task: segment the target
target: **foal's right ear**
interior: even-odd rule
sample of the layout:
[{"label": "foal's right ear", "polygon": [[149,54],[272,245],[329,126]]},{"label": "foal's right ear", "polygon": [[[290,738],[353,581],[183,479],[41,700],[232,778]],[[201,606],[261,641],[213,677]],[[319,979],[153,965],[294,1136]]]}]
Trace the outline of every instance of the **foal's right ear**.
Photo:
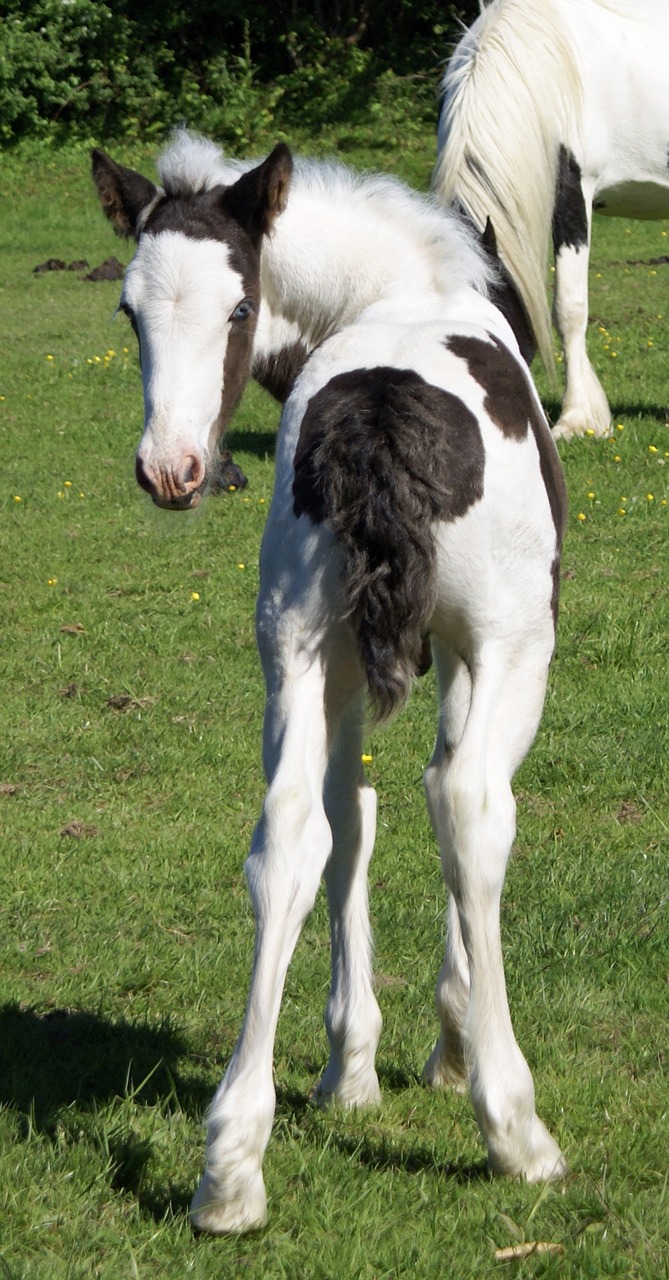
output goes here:
[{"label": "foal's right ear", "polygon": [[138,173],[115,162],[101,150],[96,148],[91,153],[93,179],[103,211],[120,236],[137,238],[141,216],[160,194],[159,189],[149,180]]}]

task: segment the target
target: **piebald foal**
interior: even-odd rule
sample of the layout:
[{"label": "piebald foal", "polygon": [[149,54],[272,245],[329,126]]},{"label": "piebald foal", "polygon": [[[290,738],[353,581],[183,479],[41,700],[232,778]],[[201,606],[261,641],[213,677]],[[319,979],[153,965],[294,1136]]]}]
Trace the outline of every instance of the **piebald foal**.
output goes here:
[{"label": "piebald foal", "polygon": [[373,989],[366,875],[375,836],[376,798],[360,764],[366,701],[384,719],[403,706],[430,643],[438,677],[439,730],[424,781],[450,899],[446,951],[436,991],[441,1033],[424,1072],[432,1086],[468,1083],[492,1169],[533,1180],[559,1178],[566,1168],[560,1150],[535,1112],[533,1079],[513,1034],[505,987],[500,936],[500,897],[516,825],[511,779],[537,732],[554,641],[566,493],[555,447],[511,327],[487,295],[491,277],[478,245],[457,218],[388,180],[357,178],[333,166],[303,165],[290,191],[290,156],[284,147],[231,182],[223,162],[181,140],[171,178],[167,159],[161,190],[96,154],[96,181],[107,211],[140,241],[121,298],[140,335],[147,424],[138,456],[138,477],[161,505],[191,506],[200,498],[219,431],[252,367],[294,363],[295,381],[281,417],[274,496],[262,548],[257,633],[267,690],[263,746],[267,793],[245,868],[258,927],[250,993],[241,1035],[209,1112],[205,1169],[190,1211],[196,1227],[216,1233],[256,1229],[267,1220],[262,1163],[274,1116],[273,1046],[285,975],[301,929],[324,876],[331,914],[332,982],[325,1015],[331,1054],[316,1093],[349,1106],[373,1104],[380,1098],[374,1059],[382,1021]]}]

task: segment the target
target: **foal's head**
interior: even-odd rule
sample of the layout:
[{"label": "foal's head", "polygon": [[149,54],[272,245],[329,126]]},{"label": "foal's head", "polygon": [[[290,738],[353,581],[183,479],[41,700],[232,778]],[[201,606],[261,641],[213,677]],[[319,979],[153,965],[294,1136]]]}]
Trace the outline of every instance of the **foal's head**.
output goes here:
[{"label": "foal's head", "polygon": [[137,248],[126,274],[119,308],[127,314],[138,337],[145,406],[144,431],[136,459],[136,478],[160,507],[193,508],[200,500],[219,438],[229,422],[251,372],[252,347],[260,301],[260,255],[262,240],[285,205],[293,166],[289,150],[281,143],[262,164],[244,173],[233,185],[194,188],[183,182],[161,189],[143,176],[112,161],[102,150],[92,152],[93,178],[104,211],[119,234],[136,238]]}]

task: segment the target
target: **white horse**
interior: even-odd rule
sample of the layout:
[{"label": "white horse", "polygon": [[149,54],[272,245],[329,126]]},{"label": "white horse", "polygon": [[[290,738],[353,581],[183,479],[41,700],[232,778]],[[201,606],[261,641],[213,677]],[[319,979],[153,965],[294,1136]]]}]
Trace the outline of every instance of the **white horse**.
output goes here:
[{"label": "white horse", "polygon": [[566,499],[559,459],[512,329],[488,296],[490,269],[473,235],[457,217],[387,178],[361,177],[329,164],[301,163],[291,181],[289,152],[281,146],[260,166],[239,174],[204,144],[185,138],[161,161],[162,189],[96,153],[94,173],[104,206],[120,228],[139,236],[120,301],[139,333],[146,404],[145,430],[138,456],[139,479],[162,505],[191,506],[200,498],[220,427],[245,377],[285,351],[302,353],[279,433],[275,491],[262,549],[257,634],[267,687],[263,755],[268,788],[245,868],[258,927],[250,994],[239,1040],[209,1112],[205,1169],[190,1210],[196,1227],[215,1233],[256,1229],[267,1219],[262,1163],[274,1116],[273,1047],[285,975],[302,926],[324,876],[331,914],[332,982],[325,1015],[331,1053],[316,1095],[351,1107],[378,1103],[375,1059],[382,1020],[373,987],[367,880],[375,833],[376,798],[360,764],[366,701],[384,719],[404,704],[430,642],[438,675],[440,728],[424,781],[449,895],[446,952],[436,991],[441,1033],[424,1073],[433,1087],[468,1084],[492,1169],[533,1181],[563,1175],[564,1157],[535,1111],[533,1078],[514,1037],[506,995],[500,936],[500,898],[516,825],[511,778],[530,746],[539,723],[554,638]]},{"label": "white horse", "polygon": [[665,0],[492,0],[457,46],[445,72],[433,188],[442,200],[458,203],[481,230],[491,217],[501,258],[515,284],[545,367],[554,369],[550,315],[545,288],[550,234],[555,252],[554,318],[564,347],[566,382],[562,411],[553,434],[566,439],[592,429],[598,437],[609,434],[611,416],[607,398],[587,356],[588,268],[593,213],[644,220],[669,217],[669,6]]}]

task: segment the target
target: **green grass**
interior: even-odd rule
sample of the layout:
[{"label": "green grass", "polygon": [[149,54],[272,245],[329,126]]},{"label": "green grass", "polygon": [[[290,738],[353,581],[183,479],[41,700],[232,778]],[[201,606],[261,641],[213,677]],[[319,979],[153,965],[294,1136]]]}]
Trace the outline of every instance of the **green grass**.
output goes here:
[{"label": "green grass", "polygon": [[[433,988],[441,951],[443,900],[438,860],[420,792],[435,719],[432,677],[421,682],[405,715],[370,741],[370,775],[380,794],[379,838],[371,875],[379,997],[385,1022],[379,1057],[384,1105],[370,1116],[314,1111],[306,1099],[327,1055],[321,1017],[328,983],[327,921],[322,899],[308,922],[289,974],[276,1048],[277,1119],[266,1162],[271,1223],[258,1237],[214,1241],[192,1237],[185,1214],[202,1159],[202,1115],[241,1027],[252,949],[252,921],[241,868],[263,793],[259,746],[263,696],[252,631],[259,544],[272,489],[275,405],[251,388],[230,441],[251,482],[248,491],[210,500],[192,517],[158,513],[133,483],[132,462],[142,419],[135,349],[123,318],[113,319],[118,286],[83,283],[76,273],[31,274],[44,258],[128,258],[95,207],[85,152],[25,154],[7,165],[0,207],[1,445],[0,673],[3,703],[0,792],[0,1276],[18,1280],[279,1277],[585,1276],[656,1279],[669,1271],[667,1024],[669,965],[667,897],[669,698],[667,676],[669,389],[665,265],[647,265],[667,249],[666,226],[598,222],[592,272],[590,346],[622,429],[608,443],[586,439],[561,446],[571,500],[558,645],[542,728],[518,777],[519,835],[507,882],[503,919],[509,992],[517,1035],[535,1073],[539,1109],[567,1153],[571,1169],[564,1186],[546,1190],[489,1178],[468,1100],[431,1094],[419,1077],[435,1034]],[[349,137],[340,148],[356,162],[384,164],[425,185],[432,160],[432,137],[372,151]],[[548,1241],[563,1250],[501,1265],[494,1250],[522,1241]],[[551,411],[557,399],[539,375]]]}]

